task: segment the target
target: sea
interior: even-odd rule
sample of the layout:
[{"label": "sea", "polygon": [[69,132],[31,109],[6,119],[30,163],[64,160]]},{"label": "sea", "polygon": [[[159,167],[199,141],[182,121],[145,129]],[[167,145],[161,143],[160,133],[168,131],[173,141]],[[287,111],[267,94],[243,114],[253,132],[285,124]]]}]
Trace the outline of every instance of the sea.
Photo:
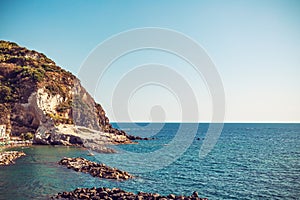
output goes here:
[{"label": "sea", "polygon": [[[176,195],[190,195],[196,190],[200,196],[213,199],[300,199],[300,124],[274,123],[225,123],[220,133],[209,135],[207,133],[212,124],[204,123],[197,124],[179,123],[122,123],[112,125],[124,129],[128,134],[146,136],[154,139],[148,140],[141,140],[136,144],[119,145],[111,147],[118,151],[114,154],[101,154],[80,148],[55,146],[36,146],[15,148],[24,152],[28,155],[18,159],[15,165],[0,167],[0,199],[6,200],[11,199],[47,199],[58,192],[74,190],[78,187],[118,187],[124,190],[134,192],[142,191],[167,195],[172,193]],[[64,157],[84,157],[90,160],[103,163],[113,167],[128,171],[136,177],[134,179],[123,181],[107,180],[93,177],[88,174],[73,171],[63,166],[58,165],[58,161]],[[212,141],[208,152],[201,156],[201,147],[208,141]],[[214,140],[207,140],[208,136]]]}]

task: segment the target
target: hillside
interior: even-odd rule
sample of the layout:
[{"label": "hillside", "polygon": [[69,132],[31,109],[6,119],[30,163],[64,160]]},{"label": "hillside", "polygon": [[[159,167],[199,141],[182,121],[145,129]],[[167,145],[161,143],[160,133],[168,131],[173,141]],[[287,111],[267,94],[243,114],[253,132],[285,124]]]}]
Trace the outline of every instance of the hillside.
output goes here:
[{"label": "hillside", "polygon": [[101,105],[95,102],[94,100],[80,84],[80,82],[74,75],[58,66],[55,62],[48,58],[43,54],[33,50],[29,50],[14,43],[6,41],[0,41],[0,123],[5,129],[5,134],[9,136],[20,136],[21,134],[32,133],[34,136],[34,142],[38,144],[53,144],[72,145],[77,144],[86,146],[91,144],[85,141],[97,140],[101,143],[115,144],[126,143],[131,143],[130,137],[124,131],[113,128],[109,122],[104,110]]}]

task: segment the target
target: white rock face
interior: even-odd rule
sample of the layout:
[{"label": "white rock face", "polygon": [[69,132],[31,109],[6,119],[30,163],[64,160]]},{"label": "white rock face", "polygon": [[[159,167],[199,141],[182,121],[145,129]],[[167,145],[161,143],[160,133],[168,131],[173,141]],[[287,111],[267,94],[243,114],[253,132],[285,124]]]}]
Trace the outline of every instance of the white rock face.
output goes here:
[{"label": "white rock face", "polygon": [[[119,136],[91,129],[81,126],[77,126],[70,124],[63,124],[55,125],[53,121],[47,114],[56,114],[56,109],[59,104],[64,100],[60,95],[51,95],[46,92],[42,87],[36,93],[34,93],[30,96],[28,104],[32,106],[33,105],[40,115],[41,123],[35,134],[35,142],[43,144],[58,144],[69,145],[79,143],[84,143],[85,146],[91,146],[93,147],[102,146],[106,144],[111,144],[128,139],[124,136]],[[87,98],[86,94],[83,98]],[[28,106],[27,104],[23,106]]]},{"label": "white rock face", "polygon": [[[57,113],[56,108],[65,100],[59,95],[54,95],[48,94],[46,90],[42,88],[38,88],[37,92],[32,93],[28,100],[28,103],[22,105],[23,108],[29,110],[34,110],[35,118],[39,120],[39,126],[36,131],[34,141],[39,144],[69,145],[79,144],[91,149],[99,151],[105,151],[109,152],[112,149],[104,147],[107,145],[123,143],[129,143],[130,141],[126,136],[122,135],[118,135],[109,133],[94,129],[89,127],[76,124],[61,124],[55,125],[54,120],[48,115],[51,114],[56,115]],[[97,112],[93,110],[89,111],[92,115],[83,115],[82,120],[91,121],[91,120],[98,124],[98,120],[96,116],[93,112]],[[82,99],[87,99],[85,103],[91,106],[94,102],[89,98],[85,95],[83,95]],[[76,114],[82,115],[78,112],[87,112],[86,110],[80,111],[82,109],[78,109]],[[65,115],[64,117],[73,117],[71,116]],[[76,113],[73,109],[73,114]]]},{"label": "white rock face", "polygon": [[62,97],[58,94],[53,96],[47,93],[44,88],[39,88],[37,92],[37,106],[45,113],[43,114],[50,113],[54,114],[56,113],[56,109],[58,105],[62,102],[63,102],[63,97]]},{"label": "white rock face", "polygon": [[71,145],[73,141],[74,143],[81,143],[80,138],[76,129],[74,125],[62,124],[64,125],[55,126],[54,121],[46,114],[56,114],[56,109],[59,104],[63,101],[63,97],[59,95],[51,95],[46,92],[44,88],[39,88],[37,92],[32,93],[28,100],[28,104],[21,104],[25,108],[30,108],[35,110],[37,114],[36,114],[35,118],[39,118],[40,124],[35,134],[35,138],[34,139],[36,143],[43,144],[56,144]]}]

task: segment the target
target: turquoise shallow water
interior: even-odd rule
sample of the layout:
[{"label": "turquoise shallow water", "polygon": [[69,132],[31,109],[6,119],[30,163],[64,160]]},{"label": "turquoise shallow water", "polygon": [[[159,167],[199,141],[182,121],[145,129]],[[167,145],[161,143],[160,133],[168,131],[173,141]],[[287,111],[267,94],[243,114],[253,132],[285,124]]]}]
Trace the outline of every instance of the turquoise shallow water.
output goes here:
[{"label": "turquoise shallow water", "polygon": [[[119,187],[125,190],[134,191],[157,192],[161,194],[173,193],[190,195],[195,189],[201,196],[213,199],[299,199],[300,195],[300,124],[225,124],[221,135],[211,152],[205,158],[199,159],[199,150],[203,142],[208,124],[200,124],[195,136],[186,150],[183,145],[176,144],[174,149],[170,148],[170,152],[166,155],[163,150],[171,146],[178,133],[178,128],[183,124],[140,124],[134,127],[132,123],[119,125],[131,134],[153,136],[156,140],[142,141],[134,145],[118,145],[119,154],[97,154],[93,157],[87,155],[88,151],[81,149],[66,147],[37,146],[23,149],[27,156],[17,160],[17,164],[7,167],[0,167],[0,199],[45,199],[51,195],[64,190],[72,190],[78,187]],[[64,156],[74,157],[81,156],[96,161],[106,163],[111,166],[127,170],[138,177],[132,180],[120,182],[94,178],[87,174],[78,173],[56,164]],[[189,143],[189,135],[194,135],[195,124],[186,124],[182,131],[187,136],[180,138],[182,143]],[[170,158],[174,161],[169,165],[164,161]],[[177,159],[175,155],[179,152],[183,153]],[[132,153],[136,153],[138,159],[132,157]],[[162,169],[155,170],[157,166],[162,166]]]}]

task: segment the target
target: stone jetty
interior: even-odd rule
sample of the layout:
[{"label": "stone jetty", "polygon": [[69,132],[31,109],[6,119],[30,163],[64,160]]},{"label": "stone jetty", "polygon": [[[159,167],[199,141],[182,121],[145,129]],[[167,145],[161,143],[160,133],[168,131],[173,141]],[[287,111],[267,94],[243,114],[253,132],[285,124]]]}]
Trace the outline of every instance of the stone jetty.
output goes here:
[{"label": "stone jetty", "polygon": [[15,151],[3,151],[5,152],[0,152],[0,166],[10,165],[15,163],[14,161],[18,158],[22,156],[23,156],[27,155],[23,152]]},{"label": "stone jetty", "polygon": [[114,168],[104,165],[106,164],[93,162],[86,159],[84,158],[79,157],[75,158],[64,158],[58,162],[61,165],[63,165],[70,169],[72,169],[79,172],[88,173],[94,177],[104,178],[107,179],[125,180],[129,179],[134,177],[133,176],[127,172]]},{"label": "stone jetty", "polygon": [[157,193],[149,193],[139,192],[136,194],[131,192],[127,192],[118,188],[97,188],[93,187],[95,188],[78,188],[73,191],[69,192],[64,192],[60,193],[50,198],[53,199],[84,199],[101,200],[99,199],[118,200],[126,199],[135,200],[141,200],[145,199],[150,200],[172,200],[170,199],[179,200],[207,200],[207,198],[201,198],[199,197],[197,192],[193,192],[193,194],[189,196],[177,196],[173,194],[170,194],[166,196],[161,195]]}]

